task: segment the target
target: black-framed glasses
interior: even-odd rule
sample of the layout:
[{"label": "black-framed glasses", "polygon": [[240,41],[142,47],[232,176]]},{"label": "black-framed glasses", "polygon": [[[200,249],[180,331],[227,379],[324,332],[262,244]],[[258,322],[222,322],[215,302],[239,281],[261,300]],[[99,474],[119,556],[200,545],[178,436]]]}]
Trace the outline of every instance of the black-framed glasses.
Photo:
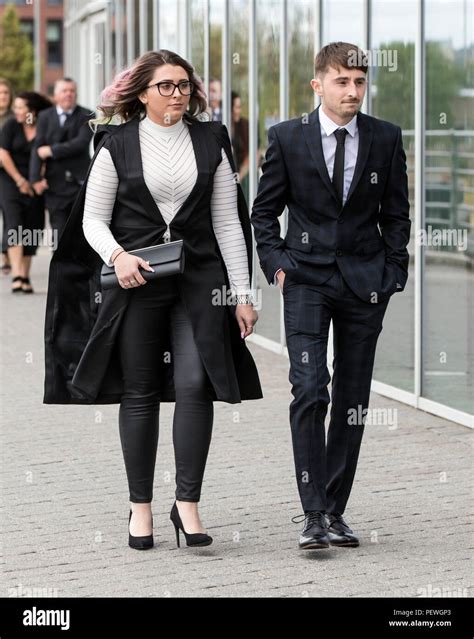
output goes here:
[{"label": "black-framed glasses", "polygon": [[157,83],[150,85],[149,84],[147,88],[157,87],[159,92],[161,96],[165,97],[169,97],[173,95],[176,87],[177,87],[181,95],[187,96],[192,94],[194,88],[194,84],[190,81],[183,81],[176,84],[172,82],[166,81],[162,81]]}]

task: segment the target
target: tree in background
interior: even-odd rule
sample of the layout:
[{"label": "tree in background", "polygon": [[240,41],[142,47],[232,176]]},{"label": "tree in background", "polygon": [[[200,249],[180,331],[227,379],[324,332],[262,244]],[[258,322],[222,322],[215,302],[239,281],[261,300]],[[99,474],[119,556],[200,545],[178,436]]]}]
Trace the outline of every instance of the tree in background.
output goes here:
[{"label": "tree in background", "polygon": [[34,82],[34,53],[32,44],[28,37],[21,32],[19,20],[14,5],[10,4],[6,6],[0,26],[0,75],[9,80],[12,86],[14,94],[26,90],[33,90]]},{"label": "tree in background", "polygon": [[[381,43],[379,49],[384,50],[397,50],[397,71],[392,71],[387,67],[370,67],[369,72],[372,76],[371,80],[376,87],[376,96],[374,100],[374,112],[377,116],[397,124],[403,129],[414,129],[415,100],[414,77],[414,44],[394,41],[387,43]],[[453,109],[453,98],[457,96],[464,83],[465,72],[443,48],[442,43],[434,42],[426,42],[426,129],[450,128],[455,127]],[[446,114],[446,124],[440,124],[441,114]]]}]

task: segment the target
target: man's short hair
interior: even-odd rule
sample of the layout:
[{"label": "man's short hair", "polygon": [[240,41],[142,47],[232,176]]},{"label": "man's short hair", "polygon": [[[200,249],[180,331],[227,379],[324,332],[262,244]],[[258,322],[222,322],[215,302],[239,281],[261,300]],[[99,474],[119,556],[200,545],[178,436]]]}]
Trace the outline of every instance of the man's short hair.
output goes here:
[{"label": "man's short hair", "polygon": [[75,80],[69,77],[63,77],[58,79],[57,79],[54,84],[54,91],[56,91],[58,85],[63,82],[72,83],[76,84]]},{"label": "man's short hair", "polygon": [[356,45],[344,42],[332,42],[322,48],[316,56],[314,65],[315,77],[319,75],[323,75],[332,67],[336,69],[344,68],[351,69],[356,69],[365,73],[368,71],[368,62],[367,55]]}]

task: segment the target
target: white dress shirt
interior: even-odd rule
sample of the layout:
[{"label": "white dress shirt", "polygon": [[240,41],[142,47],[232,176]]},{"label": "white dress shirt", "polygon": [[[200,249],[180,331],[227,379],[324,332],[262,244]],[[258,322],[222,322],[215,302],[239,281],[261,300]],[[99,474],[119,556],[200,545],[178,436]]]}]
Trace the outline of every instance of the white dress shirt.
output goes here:
[{"label": "white dress shirt", "polygon": [[60,107],[56,104],[56,110],[59,117],[60,122],[60,126],[63,127],[66,120],[66,116],[71,114],[73,113],[72,109],[71,111],[65,111]]},{"label": "white dress shirt", "polygon": [[[340,128],[345,128],[348,133],[345,139],[344,168],[343,201],[344,206],[353,177],[358,153],[359,137],[357,122],[357,114],[344,126],[337,124],[325,114],[322,105],[319,109],[319,116],[323,153],[329,176],[332,182],[337,141],[334,132]],[[275,274],[274,279],[274,285],[278,284],[277,273],[283,269],[278,269]]]}]

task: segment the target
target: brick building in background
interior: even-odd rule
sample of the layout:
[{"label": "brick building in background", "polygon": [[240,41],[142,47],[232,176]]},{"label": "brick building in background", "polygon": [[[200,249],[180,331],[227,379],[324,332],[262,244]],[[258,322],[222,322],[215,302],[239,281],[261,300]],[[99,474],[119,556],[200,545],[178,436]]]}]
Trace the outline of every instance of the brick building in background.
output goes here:
[{"label": "brick building in background", "polygon": [[[63,0],[34,0],[40,2],[40,23],[41,69],[40,73],[41,77],[40,92],[51,97],[55,80],[64,75],[63,66]],[[32,0],[0,0],[0,20],[1,20],[7,4],[13,4],[17,12],[23,33],[29,36],[34,46],[34,9]]]}]

